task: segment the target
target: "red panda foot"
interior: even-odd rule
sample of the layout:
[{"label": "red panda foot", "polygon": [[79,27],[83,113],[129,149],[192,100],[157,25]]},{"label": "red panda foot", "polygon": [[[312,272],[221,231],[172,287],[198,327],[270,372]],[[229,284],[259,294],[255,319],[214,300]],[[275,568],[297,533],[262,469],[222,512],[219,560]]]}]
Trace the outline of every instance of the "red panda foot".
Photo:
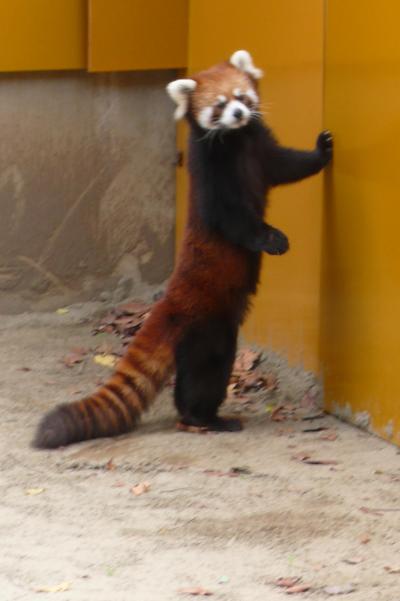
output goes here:
[{"label": "red panda foot", "polygon": [[183,431],[191,433],[223,432],[237,432],[243,430],[243,424],[240,418],[222,417],[216,417],[211,421],[204,423],[194,418],[184,418],[177,423],[177,429]]}]

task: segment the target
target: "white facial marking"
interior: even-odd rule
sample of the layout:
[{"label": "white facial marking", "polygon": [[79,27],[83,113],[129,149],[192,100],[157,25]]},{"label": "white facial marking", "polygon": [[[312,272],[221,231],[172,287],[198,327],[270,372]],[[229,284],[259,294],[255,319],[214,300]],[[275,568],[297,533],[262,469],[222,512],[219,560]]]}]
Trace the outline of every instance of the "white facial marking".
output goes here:
[{"label": "white facial marking", "polygon": [[247,124],[250,118],[251,114],[250,110],[241,102],[237,100],[231,100],[223,111],[220,121],[220,124],[225,127],[231,129],[236,129],[241,127]]},{"label": "white facial marking", "polygon": [[189,103],[189,96],[192,91],[196,88],[197,82],[191,79],[178,79],[168,84],[166,89],[170,97],[174,100],[177,105],[174,115],[175,119],[178,120],[184,117],[187,111]]},{"label": "white facial marking", "polygon": [[240,89],[239,88],[235,88],[233,91],[233,95],[236,97],[238,97],[242,95],[242,93]]},{"label": "white facial marking", "polygon": [[224,95],[218,95],[217,98],[218,103],[222,103],[220,104],[227,102],[227,97]]},{"label": "white facial marking", "polygon": [[214,129],[217,127],[212,123],[213,107],[204,107],[200,112],[198,116],[198,124],[205,129]]},{"label": "white facial marking", "polygon": [[249,52],[245,50],[238,50],[231,56],[229,61],[233,66],[242,71],[248,74],[255,79],[260,79],[264,73],[259,69],[254,66],[252,58]]}]

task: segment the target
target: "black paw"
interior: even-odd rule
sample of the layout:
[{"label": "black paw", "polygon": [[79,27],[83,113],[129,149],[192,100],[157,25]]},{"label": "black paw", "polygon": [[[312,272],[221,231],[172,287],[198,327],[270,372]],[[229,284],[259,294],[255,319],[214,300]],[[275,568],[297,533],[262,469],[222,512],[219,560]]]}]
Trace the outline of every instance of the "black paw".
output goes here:
[{"label": "black paw", "polygon": [[267,233],[267,238],[263,246],[264,251],[271,255],[281,255],[285,253],[289,250],[289,242],[287,236],[283,232],[276,228],[270,226]]},{"label": "black paw", "polygon": [[240,418],[226,417],[215,416],[213,419],[203,419],[187,416],[177,423],[177,430],[193,433],[222,432],[240,432],[243,428],[243,424]]},{"label": "black paw", "polygon": [[333,153],[333,138],[332,134],[329,130],[325,130],[319,134],[316,145],[317,149],[320,154],[325,165],[332,159]]}]

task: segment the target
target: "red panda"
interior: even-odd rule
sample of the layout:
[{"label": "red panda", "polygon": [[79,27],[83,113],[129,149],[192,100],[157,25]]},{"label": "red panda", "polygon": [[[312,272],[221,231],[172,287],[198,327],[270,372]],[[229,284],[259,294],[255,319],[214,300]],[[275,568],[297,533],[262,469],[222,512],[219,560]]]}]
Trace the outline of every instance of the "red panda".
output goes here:
[{"label": "red panda", "polygon": [[198,73],[191,78],[174,81],[167,86],[167,91],[176,104],[175,118],[187,117],[190,127],[189,144],[190,200],[186,230],[179,258],[164,296],[156,305],[105,385],[86,398],[56,407],[43,417],[33,442],[36,448],[53,448],[93,438],[118,435],[132,430],[171,373],[176,370],[175,403],[183,426],[218,431],[234,431],[242,429],[240,420],[223,418],[217,412],[224,399],[236,351],[238,329],[245,317],[251,296],[256,293],[262,253],[281,254],[289,248],[285,234],[264,222],[267,192],[270,187],[296,181],[319,172],[332,159],[333,140],[329,131],[319,134],[314,151],[300,151],[280,146],[261,118],[257,81],[263,74],[254,65],[249,53],[243,50],[234,53],[229,60]]}]

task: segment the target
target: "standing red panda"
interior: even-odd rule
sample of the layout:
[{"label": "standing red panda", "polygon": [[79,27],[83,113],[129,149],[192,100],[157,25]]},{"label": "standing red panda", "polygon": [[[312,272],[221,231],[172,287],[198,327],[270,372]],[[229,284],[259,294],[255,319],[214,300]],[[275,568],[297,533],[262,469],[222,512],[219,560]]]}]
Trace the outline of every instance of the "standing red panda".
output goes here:
[{"label": "standing red panda", "polygon": [[262,251],[280,255],[288,249],[287,236],[263,221],[268,189],[273,186],[297,181],[317,173],[331,160],[333,147],[330,132],[320,133],[313,151],[299,151],[279,146],[269,129],[261,120],[257,82],[262,74],[254,65],[248,52],[242,50],[234,53],[228,61],[196,74],[190,79],[180,79],[169,84],[166,90],[177,104],[176,119],[186,117],[190,126],[189,149],[189,169],[191,181],[190,203],[186,231],[179,259],[164,296],[156,305],[117,366],[114,375],[93,394],[79,401],[58,406],[47,414],[40,423],[33,444],[39,448],[52,448],[92,438],[117,435],[132,430],[169,375],[176,369],[175,403],[183,425],[221,431],[241,430],[240,420],[220,418],[217,411],[224,399],[236,350],[238,329],[246,314],[250,296],[257,291]]}]

